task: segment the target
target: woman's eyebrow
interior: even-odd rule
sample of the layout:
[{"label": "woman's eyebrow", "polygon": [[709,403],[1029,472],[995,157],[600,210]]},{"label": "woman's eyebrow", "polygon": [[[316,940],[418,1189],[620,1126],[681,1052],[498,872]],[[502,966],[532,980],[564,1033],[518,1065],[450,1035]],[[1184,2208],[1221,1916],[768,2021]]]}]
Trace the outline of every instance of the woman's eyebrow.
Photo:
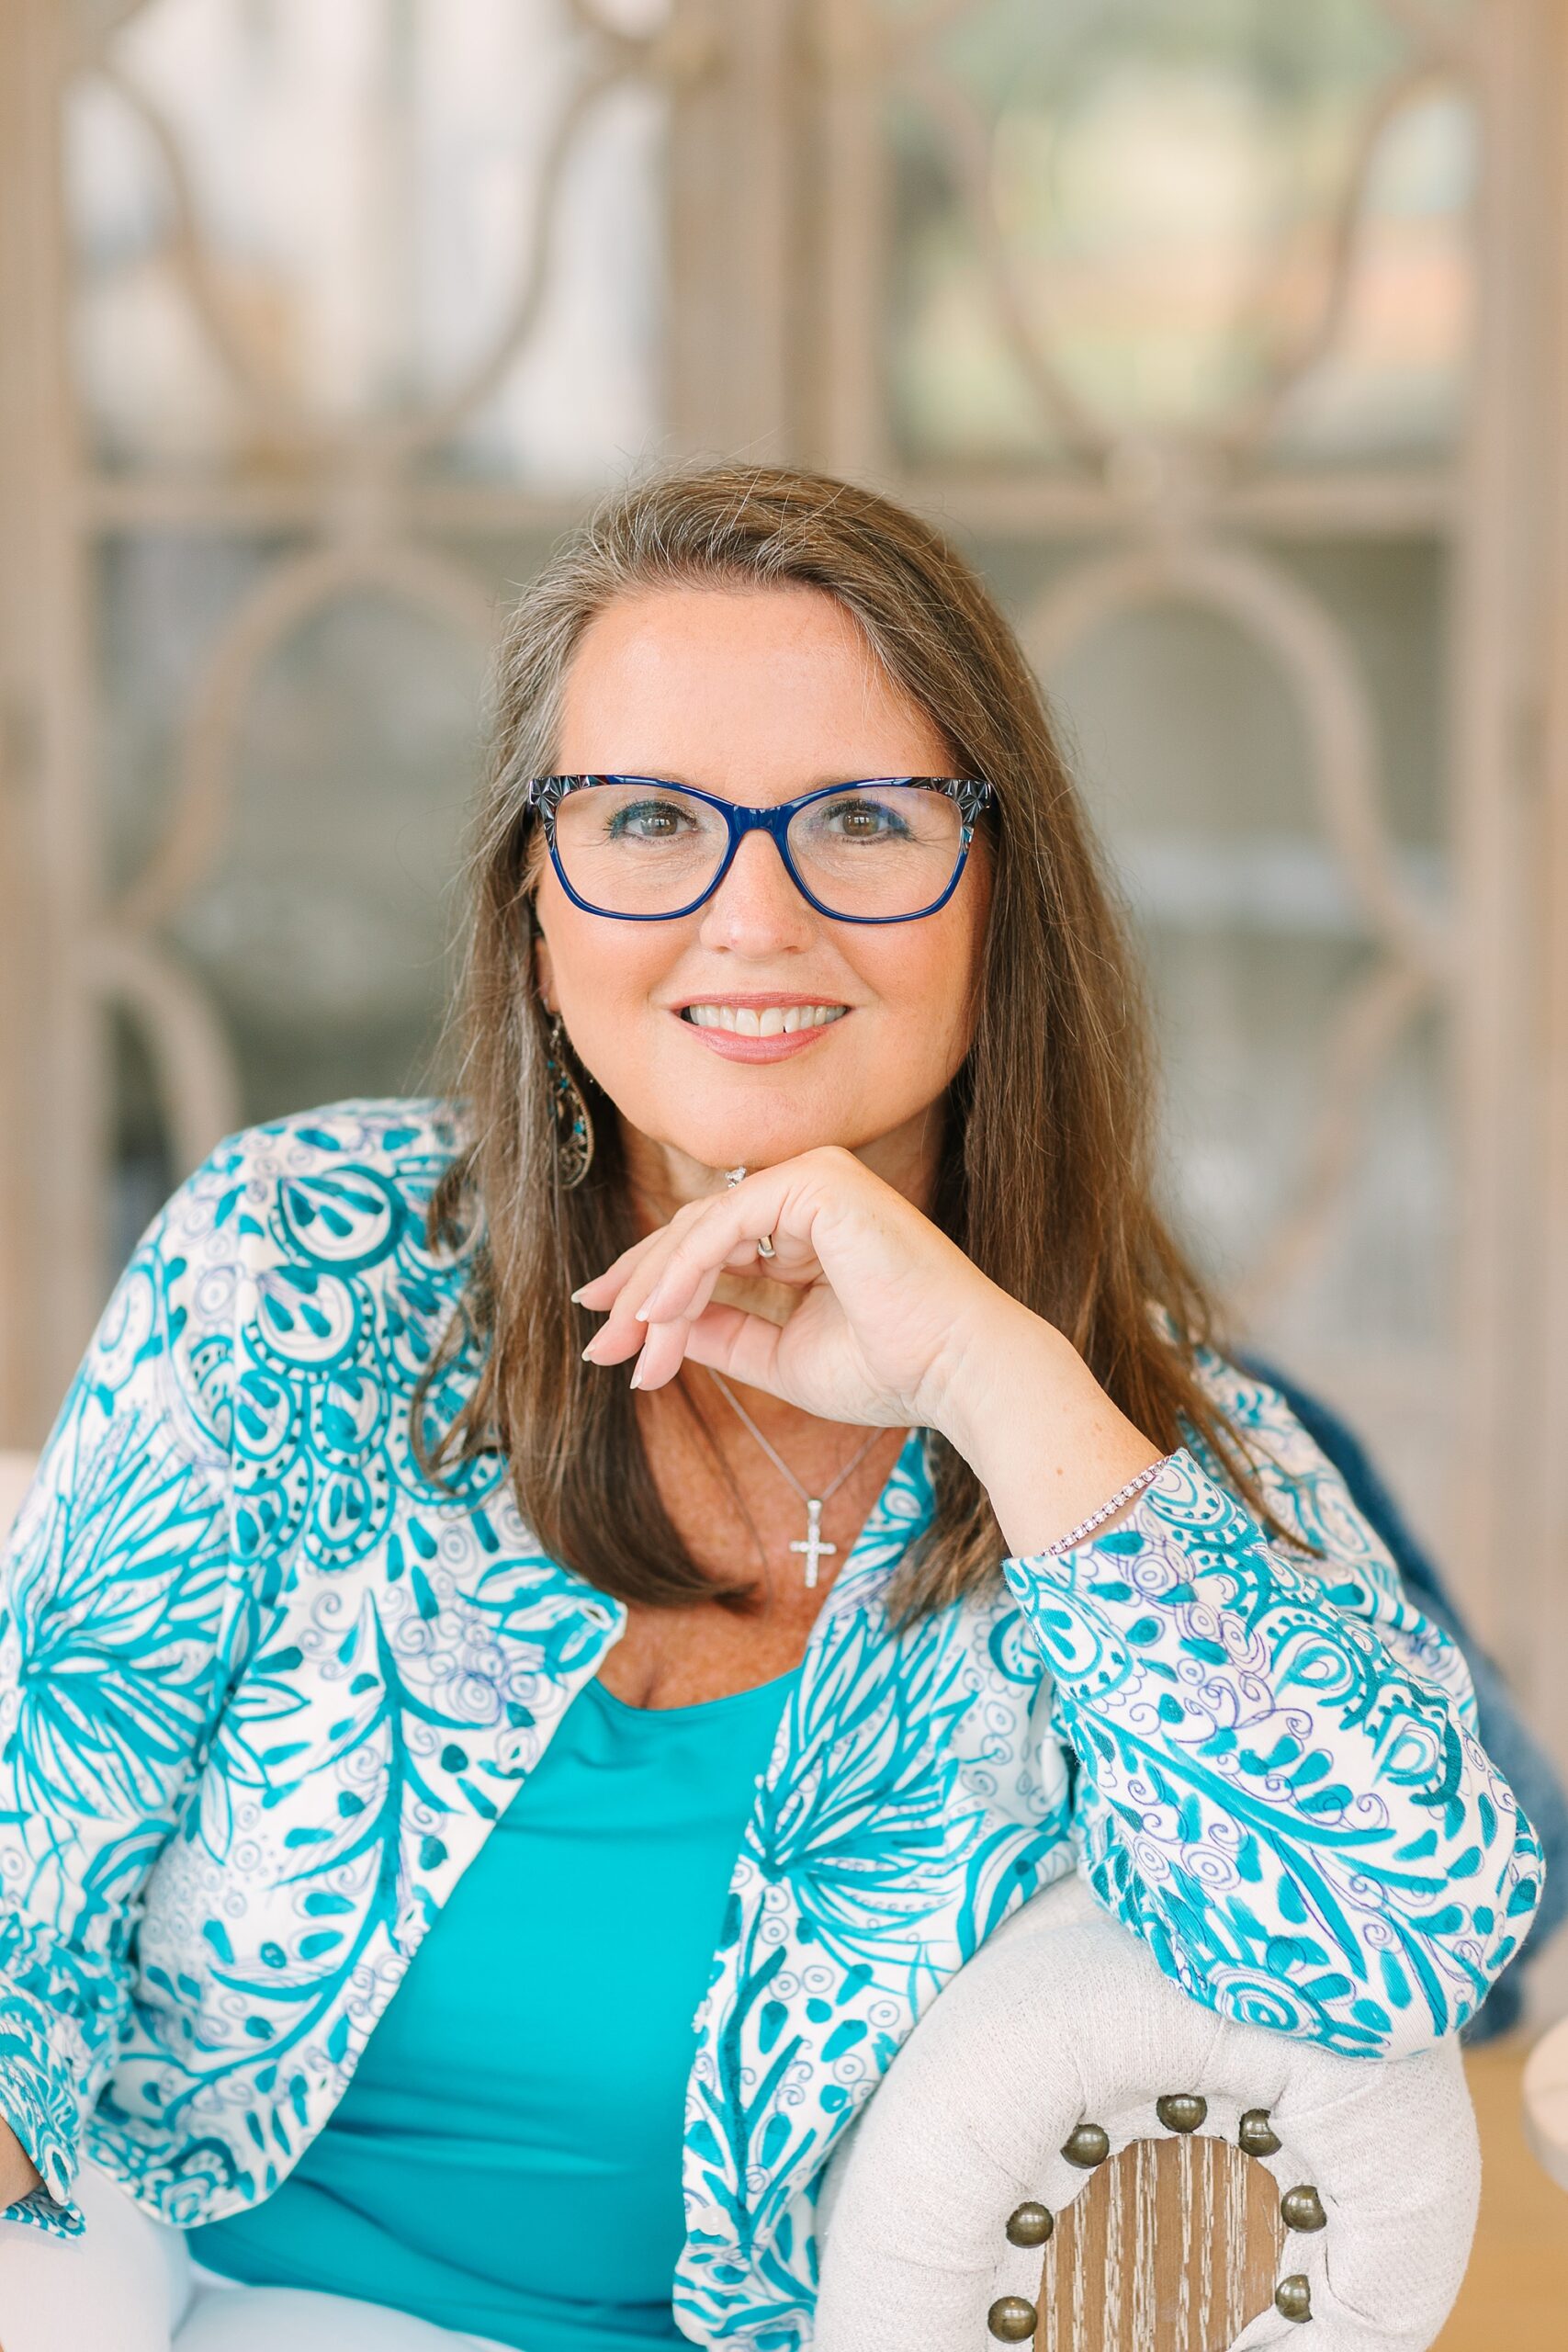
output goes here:
[{"label": "woman's eyebrow", "polygon": [[[737,806],[769,806],[769,802],[751,802],[685,773],[664,767],[644,767],[583,771],[580,773],[666,784],[705,793]],[[799,797],[817,790],[856,783],[887,780],[893,774],[888,770],[862,768],[820,775],[810,780],[802,780],[777,797],[780,801]]]}]

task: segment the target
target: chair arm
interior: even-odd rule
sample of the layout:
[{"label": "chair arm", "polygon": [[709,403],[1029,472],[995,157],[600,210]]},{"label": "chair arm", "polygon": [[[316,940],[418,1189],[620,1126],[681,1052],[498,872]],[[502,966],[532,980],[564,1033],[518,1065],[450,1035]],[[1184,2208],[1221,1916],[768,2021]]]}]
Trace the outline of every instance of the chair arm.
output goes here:
[{"label": "chair arm", "polygon": [[1007,2242],[1008,2216],[1028,2200],[1059,2216],[1095,2177],[1062,2154],[1070,2134],[1088,2122],[1104,2127],[1111,2157],[1134,2140],[1169,2140],[1155,2104],[1165,2094],[1196,2094],[1208,2103],[1201,2131],[1235,2143],[1244,2112],[1266,2109],[1279,2147],[1260,2156],[1280,2189],[1315,2186],[1326,2222],[1283,2231],[1280,2275],[1307,2280],[1310,2331],[1269,2304],[1235,2338],[1236,2352],[1288,2341],[1309,2352],[1426,2352],[1453,2303],[1468,2260],[1479,2193],[1479,2154],[1472,2112],[1455,2042],[1396,2061],[1353,2060],[1287,2034],[1223,2019],[1189,1999],[1163,1973],[1144,1943],[1105,1914],[1076,1874],[1024,1904],[951,1980],[918,2024],[825,2168],[817,2212],[822,2261],[813,2352],[987,2352],[991,2308],[1004,2297],[1039,2303],[1043,2252]]}]

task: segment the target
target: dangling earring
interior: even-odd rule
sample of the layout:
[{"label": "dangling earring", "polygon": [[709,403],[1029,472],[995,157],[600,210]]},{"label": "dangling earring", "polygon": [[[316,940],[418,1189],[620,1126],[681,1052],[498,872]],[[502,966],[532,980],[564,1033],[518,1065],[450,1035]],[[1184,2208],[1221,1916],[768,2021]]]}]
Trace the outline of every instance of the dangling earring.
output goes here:
[{"label": "dangling earring", "polygon": [[592,1162],[594,1147],[593,1129],[584,1097],[567,1066],[563,1042],[564,1023],[558,1010],[553,1017],[547,1064],[555,1087],[554,1109],[558,1175],[562,1189],[572,1189],[582,1182]]}]

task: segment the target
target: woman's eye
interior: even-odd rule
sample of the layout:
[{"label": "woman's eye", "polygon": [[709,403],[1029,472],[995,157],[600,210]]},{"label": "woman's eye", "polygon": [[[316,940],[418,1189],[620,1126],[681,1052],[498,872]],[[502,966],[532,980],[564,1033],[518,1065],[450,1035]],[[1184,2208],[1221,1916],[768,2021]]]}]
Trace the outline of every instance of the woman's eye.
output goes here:
[{"label": "woman's eye", "polygon": [[825,820],[846,837],[869,839],[907,832],[908,829],[895,812],[884,804],[865,801],[829,804]]},{"label": "woman's eye", "polygon": [[614,813],[607,830],[611,838],[669,839],[684,820],[683,812],[671,803],[649,801],[621,808]]}]

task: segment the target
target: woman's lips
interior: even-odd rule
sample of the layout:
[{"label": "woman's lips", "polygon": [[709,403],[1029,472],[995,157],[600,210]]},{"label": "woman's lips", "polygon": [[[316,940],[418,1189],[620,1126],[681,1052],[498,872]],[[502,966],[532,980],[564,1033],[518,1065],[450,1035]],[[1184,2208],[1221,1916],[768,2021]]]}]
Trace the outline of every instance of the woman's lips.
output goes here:
[{"label": "woman's lips", "polygon": [[847,1011],[836,1021],[766,1037],[754,1037],[722,1029],[700,1027],[683,1019],[678,1012],[671,1014],[686,1034],[724,1058],[743,1062],[772,1063],[790,1057],[840,1028],[852,1014]]}]

